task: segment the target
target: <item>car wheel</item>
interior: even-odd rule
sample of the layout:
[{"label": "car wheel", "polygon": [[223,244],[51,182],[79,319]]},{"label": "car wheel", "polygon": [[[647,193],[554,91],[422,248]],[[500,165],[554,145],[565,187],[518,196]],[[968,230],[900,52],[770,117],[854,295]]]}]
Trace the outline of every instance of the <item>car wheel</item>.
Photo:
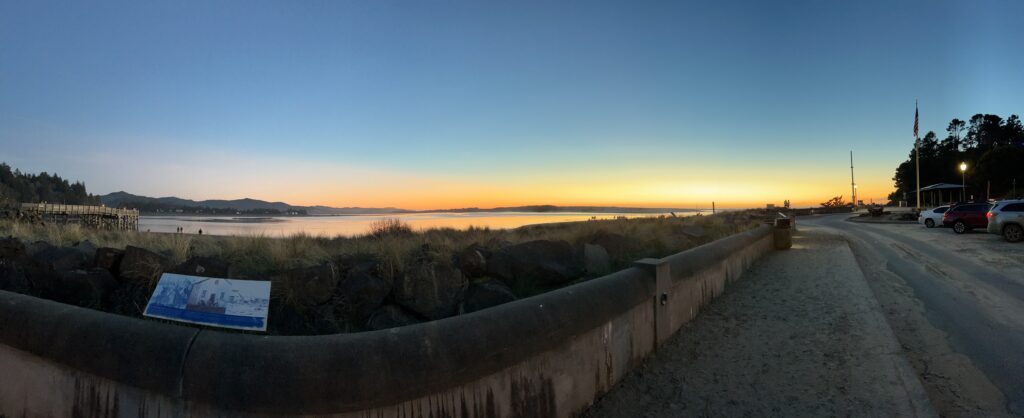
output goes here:
[{"label": "car wheel", "polygon": [[925,226],[928,228],[933,228],[935,227],[935,223],[933,219],[926,219],[925,222]]},{"label": "car wheel", "polygon": [[962,221],[956,221],[953,226],[953,229],[955,233],[960,234],[967,232],[967,225]]},{"label": "car wheel", "polygon": [[1003,233],[1004,239],[1009,242],[1020,242],[1024,237],[1024,229],[1020,225],[1012,224],[1007,224],[1003,229]]}]

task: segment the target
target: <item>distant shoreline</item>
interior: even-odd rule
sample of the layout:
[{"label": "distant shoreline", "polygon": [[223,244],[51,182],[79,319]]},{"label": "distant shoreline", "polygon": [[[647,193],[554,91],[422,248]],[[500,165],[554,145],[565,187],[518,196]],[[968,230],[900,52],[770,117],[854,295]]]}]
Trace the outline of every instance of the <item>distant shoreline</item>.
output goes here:
[{"label": "distant shoreline", "polygon": [[[373,216],[393,216],[438,213],[496,213],[553,214],[578,213],[599,215],[618,214],[657,214],[709,212],[713,209],[709,209],[638,208],[603,207],[598,208],[561,207],[553,210],[528,210],[516,208],[474,209],[453,209],[416,211],[412,210],[400,211],[353,213],[323,213],[301,214],[238,214],[142,212],[140,216],[171,218],[177,217],[232,218],[283,218],[324,217]],[[722,211],[739,209],[718,209]]]}]

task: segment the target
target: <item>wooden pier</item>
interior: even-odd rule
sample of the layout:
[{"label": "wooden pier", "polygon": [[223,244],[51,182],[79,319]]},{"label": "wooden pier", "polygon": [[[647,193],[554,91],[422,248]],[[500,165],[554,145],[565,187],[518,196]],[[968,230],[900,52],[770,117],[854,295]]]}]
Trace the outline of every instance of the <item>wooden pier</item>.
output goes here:
[{"label": "wooden pier", "polygon": [[45,222],[72,223],[99,229],[120,230],[129,230],[134,231],[138,230],[139,211],[135,209],[124,209],[101,206],[71,205],[42,203],[23,203],[20,207],[20,218]]}]

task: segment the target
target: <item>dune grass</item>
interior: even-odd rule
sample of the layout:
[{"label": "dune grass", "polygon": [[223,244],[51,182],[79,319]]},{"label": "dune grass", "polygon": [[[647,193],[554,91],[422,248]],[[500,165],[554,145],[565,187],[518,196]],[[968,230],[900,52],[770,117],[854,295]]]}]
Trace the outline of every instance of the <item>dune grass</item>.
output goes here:
[{"label": "dune grass", "polygon": [[[381,221],[363,235],[351,237],[332,237],[311,235],[302,233],[282,238],[262,235],[226,236],[99,230],[74,225],[48,224],[32,224],[7,220],[0,221],[0,236],[13,236],[29,242],[43,241],[52,245],[67,246],[86,240],[98,247],[123,248],[127,246],[141,247],[161,254],[176,264],[195,256],[218,258],[231,263],[234,276],[241,278],[259,278],[292,268],[305,267],[348,256],[375,258],[380,261],[382,273],[389,276],[400,274],[413,256],[425,247],[442,254],[453,254],[473,244],[495,247],[539,239],[567,241],[574,244],[582,243],[598,233],[619,234],[632,243],[630,252],[613,259],[613,269],[622,268],[633,260],[645,257],[661,257],[754,227],[760,222],[755,216],[744,212],[727,212],[712,216],[670,217],[656,217],[589,221],[534,225],[512,229],[496,229],[473,227],[463,230],[448,228],[434,228],[416,231],[395,219]],[[703,235],[696,237],[680,233],[682,229],[695,226],[703,230]]]}]

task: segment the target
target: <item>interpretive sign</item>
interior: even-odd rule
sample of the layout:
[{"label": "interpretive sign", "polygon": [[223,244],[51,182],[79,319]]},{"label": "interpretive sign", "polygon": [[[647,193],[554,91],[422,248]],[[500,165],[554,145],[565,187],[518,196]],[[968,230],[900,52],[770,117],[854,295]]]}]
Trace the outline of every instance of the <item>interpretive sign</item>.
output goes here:
[{"label": "interpretive sign", "polygon": [[212,326],[237,329],[266,331],[267,319],[271,283],[267,281],[256,281],[201,277],[164,273],[161,277],[150,299],[145,311],[145,316]]}]

